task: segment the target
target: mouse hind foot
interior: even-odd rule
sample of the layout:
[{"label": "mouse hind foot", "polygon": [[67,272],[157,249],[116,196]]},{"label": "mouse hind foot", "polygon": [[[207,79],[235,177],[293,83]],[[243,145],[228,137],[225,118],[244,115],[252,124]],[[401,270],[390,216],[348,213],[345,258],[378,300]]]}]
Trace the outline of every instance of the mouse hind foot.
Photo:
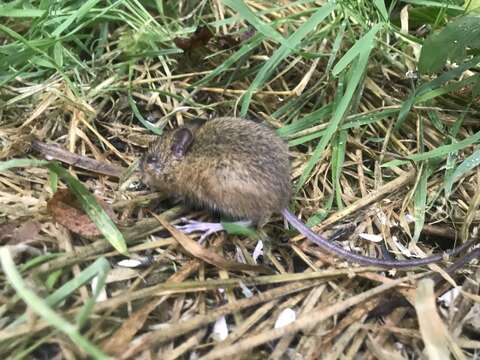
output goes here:
[{"label": "mouse hind foot", "polygon": [[[202,245],[209,236],[211,235],[225,230],[224,226],[220,223],[206,222],[182,218],[183,225],[177,225],[176,228],[184,233],[189,234],[197,232],[201,233],[198,243]],[[241,226],[247,227],[251,225],[251,221],[238,221],[233,224]]]}]

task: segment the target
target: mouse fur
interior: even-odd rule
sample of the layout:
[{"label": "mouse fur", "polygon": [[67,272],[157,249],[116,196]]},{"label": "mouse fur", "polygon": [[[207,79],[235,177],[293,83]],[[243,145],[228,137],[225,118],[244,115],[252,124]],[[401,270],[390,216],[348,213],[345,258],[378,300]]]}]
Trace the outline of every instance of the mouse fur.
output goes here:
[{"label": "mouse fur", "polygon": [[[206,121],[203,125],[179,128],[165,133],[152,144],[141,161],[141,169],[144,175],[144,182],[152,188],[169,193],[197,206],[204,207],[214,212],[218,212],[234,219],[248,219],[259,225],[263,225],[275,213],[279,213],[288,206],[291,198],[290,165],[287,144],[271,129],[265,125],[241,118],[222,117]],[[172,150],[176,141],[175,137],[178,132],[186,129],[192,132],[192,141],[183,155],[176,156]]]}]

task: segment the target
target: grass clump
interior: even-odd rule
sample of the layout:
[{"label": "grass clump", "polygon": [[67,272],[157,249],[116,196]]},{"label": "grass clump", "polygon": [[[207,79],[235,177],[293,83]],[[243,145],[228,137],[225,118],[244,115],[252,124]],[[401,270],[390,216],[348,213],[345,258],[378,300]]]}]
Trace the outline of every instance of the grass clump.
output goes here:
[{"label": "grass clump", "polygon": [[[149,211],[155,207],[162,220],[176,223],[181,216],[197,217],[205,215],[170,206],[160,194],[152,193],[124,180],[150,142],[163,128],[214,115],[238,115],[262,120],[275,127],[291,148],[296,212],[317,231],[334,234],[334,224],[347,234],[339,239],[351,250],[378,257],[386,247],[395,257],[425,256],[428,252],[450,248],[475,236],[478,227],[479,183],[479,18],[477,1],[313,1],[103,1],[97,0],[56,2],[44,1],[0,3],[0,236],[2,269],[0,276],[0,357],[7,358],[95,357],[134,358],[140,354],[165,359],[214,359],[230,354],[242,358],[352,358],[413,357],[450,352],[456,358],[475,357],[478,345],[474,320],[478,290],[478,261],[414,269],[407,278],[401,270],[381,273],[371,268],[349,266],[318,251],[316,247],[272,221],[266,230],[273,240],[260,258],[257,238],[236,234],[213,236],[208,243],[208,252],[194,256],[178,246]],[[42,159],[32,148],[36,140],[61,146],[63,166]],[[263,275],[233,267],[228,270],[203,261],[206,257],[245,262],[253,269],[267,268],[276,274]],[[66,187],[79,197],[79,208],[58,201],[56,215],[49,211],[55,191]],[[102,236],[93,238],[82,232],[77,211],[83,211],[94,218]],[[111,167],[107,177],[77,163],[83,156]],[[274,328],[285,309],[293,309],[296,319],[285,326]],[[460,293],[444,304],[450,312],[439,311],[434,302],[442,294]],[[427,328],[432,324],[441,331],[434,335]],[[416,280],[430,275],[436,288],[427,280]],[[124,253],[128,244],[128,259],[110,246]],[[384,315],[384,323],[372,314]]]}]

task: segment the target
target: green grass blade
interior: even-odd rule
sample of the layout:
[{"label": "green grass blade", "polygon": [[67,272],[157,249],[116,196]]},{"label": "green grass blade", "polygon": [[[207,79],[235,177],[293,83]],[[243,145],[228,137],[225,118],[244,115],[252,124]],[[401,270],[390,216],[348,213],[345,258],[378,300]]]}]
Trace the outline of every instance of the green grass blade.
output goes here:
[{"label": "green grass blade", "polygon": [[10,8],[6,5],[0,5],[0,18],[2,17],[17,18],[31,18],[42,17],[45,13],[45,11],[43,10],[32,8],[20,9]]},{"label": "green grass blade", "polygon": [[[389,117],[398,113],[398,109],[390,109],[366,114],[358,114],[350,117],[349,121],[342,124],[339,128],[339,130],[347,130],[353,128],[357,128],[374,123]],[[303,144],[317,138],[322,137],[326,130],[320,130],[313,133],[296,138],[288,142],[289,146],[295,146]]]},{"label": "green grass blade", "polygon": [[[46,298],[45,301],[47,305],[54,308],[62,301],[72,294],[79,288],[87,283],[99,274],[107,274],[110,269],[110,266],[106,258],[100,257],[74,277],[65,283]],[[24,314],[7,327],[13,327],[25,321],[26,317]],[[90,314],[87,311],[83,316]],[[94,300],[96,297],[94,294]]]},{"label": "green grass blade", "polygon": [[74,277],[52,293],[51,295],[46,298],[47,303],[51,306],[55,307],[59,303],[65,299],[80,287],[84,285],[92,279],[96,275],[108,272],[110,268],[108,261],[105,258],[101,257],[94,262]]},{"label": "green grass blade", "polygon": [[49,62],[52,67],[56,67],[56,65],[54,59],[50,57],[47,53],[33,44],[22,36],[16,32],[5,26],[1,24],[0,25],[0,32],[2,32],[6,34],[13,39],[16,40],[24,45],[29,49],[43,57],[45,61]]},{"label": "green grass blade", "polygon": [[51,189],[54,194],[57,190],[58,186],[58,175],[54,172],[49,169],[48,177],[48,181]]},{"label": "green grass blade", "polygon": [[4,246],[0,248],[0,258],[2,267],[8,281],[19,297],[36,313],[54,328],[64,333],[70,337],[74,343],[95,359],[108,359],[110,358],[88,340],[80,334],[76,327],[64,319],[49,307],[47,303],[31,290],[29,289],[16,268],[8,247]]},{"label": "green grass blade", "polygon": [[28,260],[20,265],[20,269],[22,273],[45,262],[59,257],[65,254],[63,253],[48,253],[40,255]]},{"label": "green grass blade", "polygon": [[[22,48],[17,55],[20,56],[22,69],[28,69],[29,66],[25,66],[25,62],[29,65],[37,59],[41,61],[47,65],[47,67],[54,69],[60,74],[74,93],[76,90],[69,78],[62,69],[48,53],[39,47],[35,46],[32,41],[27,40],[22,36],[4,25],[0,24],[0,31],[6,34],[18,42],[24,45],[29,51],[38,55],[39,56],[32,56]],[[10,59],[3,59],[0,55],[0,69],[3,68],[11,70],[11,63]],[[46,43],[43,39],[39,44]],[[47,43],[53,42],[49,39]],[[11,79],[8,76],[6,80]],[[2,81],[2,83],[6,83],[6,81]]]},{"label": "green grass blade", "polygon": [[81,5],[79,9],[75,11],[62,23],[52,32],[52,37],[57,37],[61,35],[68,27],[76,21],[79,21],[82,17],[86,15],[90,9],[94,7],[101,0],[88,0]]},{"label": "green grass blade", "polygon": [[286,138],[293,135],[298,132],[309,128],[318,124],[328,117],[332,111],[332,104],[329,104],[316,110],[309,114],[304,116],[302,119],[291,124],[278,129],[277,132],[281,137]]},{"label": "green grass blade", "polygon": [[389,18],[387,10],[385,5],[385,1],[383,0],[374,0],[374,3],[376,7],[379,11],[382,17],[383,22],[384,21],[388,21]]},{"label": "green grass blade", "polygon": [[480,18],[475,16],[462,16],[449,23],[439,32],[429,35],[423,44],[418,64],[418,69],[420,73],[431,73],[441,71],[448,59],[452,63],[462,62],[466,57],[466,49],[480,49]]},{"label": "green grass blade", "polygon": [[106,279],[110,268],[108,261],[104,258],[100,258],[93,264],[92,269],[95,273],[97,281],[92,291],[92,295],[85,303],[81,310],[77,315],[76,320],[77,326],[81,329],[88,319],[93,309],[93,307],[99,295],[104,288],[106,283]]},{"label": "green grass blade", "polygon": [[74,22],[78,24],[78,26],[72,29],[72,30],[65,34],[63,34],[63,37],[70,37],[81,30],[81,29],[98,20],[100,21],[102,17],[103,16],[110,12],[114,9],[118,7],[123,4],[124,0],[120,0],[120,1],[113,2],[112,4],[107,7],[104,8],[94,16],[90,17],[86,20],[86,16],[82,15],[84,21],[79,21],[78,17],[77,19],[78,20]]},{"label": "green grass blade", "polygon": [[336,204],[338,209],[342,209],[344,206],[342,202],[342,191],[340,181],[344,163],[347,139],[347,131],[339,131],[338,135],[333,143],[332,150],[332,183],[334,184],[335,196]]},{"label": "green grass blade", "polygon": [[428,172],[424,166],[421,172],[419,180],[415,189],[414,196],[414,233],[412,241],[415,245],[419,238],[424,225],[425,219],[425,214],[427,195]]},{"label": "green grass blade", "polygon": [[257,33],[247,42],[242,45],[242,47],[219,66],[214,69],[211,73],[207,75],[197,82],[192,85],[192,87],[196,87],[204,84],[231,68],[231,66],[241,59],[258,46],[259,46],[264,39],[263,34]]},{"label": "green grass blade", "polygon": [[334,3],[330,2],[320,8],[283,43],[274,53],[268,61],[264,64],[251,84],[245,93],[242,101],[242,105],[240,115],[244,117],[247,112],[254,92],[261,87],[275,70],[280,62],[292,53],[294,49],[298,46],[305,36],[310,32],[334,10],[336,6]]},{"label": "green grass blade", "polygon": [[329,74],[331,70],[336,58],[338,53],[341,48],[341,45],[345,35],[345,29],[347,25],[347,21],[343,21],[340,26],[340,28],[336,31],[338,31],[334,42],[332,46],[331,54],[328,61],[325,71],[326,74]]},{"label": "green grass blade", "polygon": [[[423,165],[419,173],[418,181],[415,188],[413,202],[414,200],[414,222],[415,220],[413,240],[414,245],[418,240],[422,230],[424,226],[427,197],[427,193],[428,177],[432,174],[431,167],[428,162],[421,165]],[[419,122],[419,141],[418,145],[421,153],[424,151],[425,144],[424,137],[424,121],[422,117]]]},{"label": "green grass blade", "polygon": [[[394,129],[397,130],[402,126],[413,105],[420,101],[425,101],[433,98],[432,93],[434,90],[440,87],[447,82],[459,76],[468,69],[477,65],[480,61],[480,56],[477,56],[469,61],[455,68],[444,73],[435,79],[422,85],[415,91],[408,98],[403,104],[398,116]],[[434,96],[438,96],[445,92],[440,92]],[[468,81],[469,77],[463,80]]]},{"label": "green grass blade", "polygon": [[50,163],[46,160],[28,159],[11,159],[13,160],[9,160],[1,162],[0,163],[0,172],[5,171],[12,168],[36,167],[44,166]]},{"label": "green grass blade", "polygon": [[446,180],[444,186],[446,195],[448,196],[450,195],[453,184],[468,172],[476,167],[480,165],[480,148],[472,154],[463,161]]},{"label": "green grass blade", "polygon": [[405,3],[407,3],[429,7],[436,7],[454,10],[458,10],[462,11],[464,10],[462,6],[460,6],[452,4],[447,4],[449,3],[443,0],[442,1],[422,0],[401,0]]},{"label": "green grass blade", "polygon": [[337,76],[341,72],[358,57],[360,53],[362,53],[367,49],[372,46],[373,42],[378,31],[383,27],[382,23],[377,24],[371,29],[348,50],[345,54],[338,62],[334,67],[332,71],[332,75]]},{"label": "green grass blade", "polygon": [[47,278],[45,281],[45,285],[48,290],[53,290],[55,286],[60,279],[64,273],[63,269],[58,269],[48,274]]},{"label": "green grass blade", "polygon": [[129,69],[129,77],[128,98],[128,102],[131,108],[136,119],[149,130],[153,133],[157,135],[161,135],[163,131],[164,130],[153,125],[143,117],[138,108],[132,96],[132,83],[131,83],[133,75],[133,66],[134,65],[130,64]]},{"label": "green grass blade", "polygon": [[130,92],[129,91],[128,98],[128,102],[136,119],[146,128],[156,135],[161,135],[163,131],[162,129],[157,127],[153,125],[147,120],[143,117],[138,108],[135,102],[132,97]]},{"label": "green grass blade", "polygon": [[245,226],[242,225],[237,222],[226,222],[222,221],[221,223],[223,227],[228,234],[246,236],[254,238],[257,234],[255,230],[253,228]]},{"label": "green grass blade", "polygon": [[127,254],[127,248],[126,243],[122,234],[100,205],[96,202],[95,198],[83,185],[83,184],[73,177],[67,170],[55,163],[48,165],[51,170],[58,174],[61,179],[65,181],[70,189],[75,195],[85,211],[97,227],[114,248],[119,252],[125,255]]},{"label": "green grass blade", "polygon": [[269,25],[264,22],[258,17],[255,14],[244,2],[243,0],[224,0],[223,3],[229,7],[233,9],[246,21],[266,37],[271,39],[279,43],[283,44],[285,41],[284,37]]},{"label": "green grass blade", "polygon": [[448,83],[445,85],[422,95],[418,96],[415,100],[416,103],[421,103],[449,93],[457,91],[465,87],[469,86],[473,84],[480,79],[480,74],[476,74],[465,78],[457,82]]},{"label": "green grass blade", "polygon": [[356,61],[351,71],[351,77],[346,88],[345,92],[339,101],[329,125],[325,131],[324,135],[318,144],[307,164],[303,172],[295,186],[295,191],[297,191],[304,185],[321,156],[325,150],[335,132],[337,131],[338,127],[345,116],[355,92],[359,85],[368,64],[370,52],[373,46],[373,38],[372,40],[372,44],[365,48]]},{"label": "green grass blade", "polygon": [[408,160],[415,161],[419,161],[432,159],[443,156],[451,152],[455,152],[463,149],[466,147],[479,142],[480,140],[480,131],[473,135],[461,141],[451,144],[441,146],[433,150],[419,154],[410,155],[405,158],[406,160],[401,159],[393,160],[381,165],[381,167],[394,167],[405,164],[411,162]]}]

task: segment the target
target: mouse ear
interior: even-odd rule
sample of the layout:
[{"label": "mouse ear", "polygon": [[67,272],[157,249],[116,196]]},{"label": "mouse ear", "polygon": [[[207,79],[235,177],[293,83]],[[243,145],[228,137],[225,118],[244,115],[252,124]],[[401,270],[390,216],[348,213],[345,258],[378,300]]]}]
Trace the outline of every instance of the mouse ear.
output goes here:
[{"label": "mouse ear", "polygon": [[190,129],[194,132],[204,125],[206,123],[207,119],[203,118],[196,118],[189,120],[185,125],[186,127]]},{"label": "mouse ear", "polygon": [[190,129],[184,128],[179,129],[174,132],[173,137],[171,148],[172,153],[175,157],[180,158],[184,156],[193,141],[193,134]]}]

